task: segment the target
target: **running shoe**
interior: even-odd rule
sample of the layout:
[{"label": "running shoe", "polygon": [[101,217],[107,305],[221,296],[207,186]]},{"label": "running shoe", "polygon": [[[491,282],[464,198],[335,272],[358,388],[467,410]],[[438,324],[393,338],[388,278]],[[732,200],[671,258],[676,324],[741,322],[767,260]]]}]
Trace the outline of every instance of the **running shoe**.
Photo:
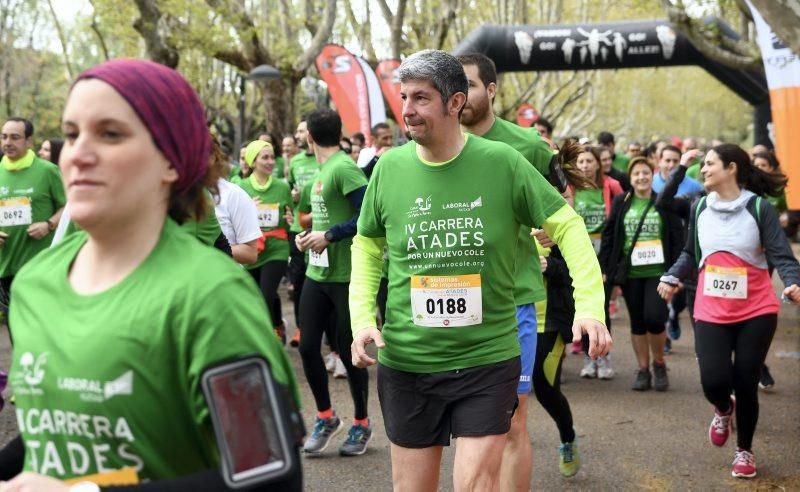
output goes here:
[{"label": "running shoe", "polygon": [[735,400],[731,398],[729,411],[725,413],[720,413],[715,407],[715,414],[710,425],[708,433],[710,442],[717,447],[721,447],[725,445],[730,435],[732,428],[732,419],[735,409]]},{"label": "running shoe", "polygon": [[572,354],[580,354],[582,351],[582,346],[580,341],[576,342],[572,342],[571,350]]},{"label": "running shoe", "polygon": [[340,446],[339,451],[340,455],[345,456],[357,456],[365,453],[368,443],[372,436],[371,426],[365,426],[358,424],[354,424],[348,432],[347,438],[344,443]]},{"label": "running shoe", "polygon": [[666,391],[669,386],[669,381],[667,373],[667,367],[665,363],[660,364],[653,362],[652,366],[653,370],[654,382],[653,386],[656,391]]},{"label": "running shoe", "polygon": [[339,359],[338,354],[334,352],[330,352],[325,358],[325,366],[328,373],[333,373],[335,369],[336,365],[336,360]]},{"label": "running shoe", "polygon": [[755,477],[757,473],[754,455],[751,451],[737,448],[735,453],[735,457],[733,463],[732,476],[738,478],[751,478]]},{"label": "running shoe", "polygon": [[283,326],[278,327],[274,328],[274,332],[275,334],[281,342],[282,346],[286,344],[286,339],[285,330]]},{"label": "running shoe", "polygon": [[678,318],[678,316],[670,302],[669,307],[669,316],[667,324],[669,338],[673,340],[678,340],[681,335],[681,329]]},{"label": "running shoe", "polygon": [[575,441],[563,443],[559,446],[559,469],[563,477],[572,477],[577,474],[581,466],[581,460],[578,445],[578,439],[576,434]]},{"label": "running shoe", "polygon": [[651,389],[651,374],[648,368],[637,370],[636,377],[635,381],[632,387],[633,391],[645,391]]},{"label": "running shoe", "polygon": [[584,365],[580,372],[580,377],[589,379],[597,377],[598,366],[596,360],[592,360],[588,355],[584,355]]},{"label": "running shoe", "polygon": [[672,340],[668,337],[667,336],[665,343],[664,351],[665,355],[670,353],[672,348]]},{"label": "running shoe", "polygon": [[334,379],[347,379],[347,373],[346,368],[340,357],[336,357],[335,362],[335,366],[333,374]]},{"label": "running shoe", "polygon": [[615,372],[611,365],[610,359],[610,355],[601,357],[596,360],[597,371],[597,375],[598,379],[606,380],[610,380],[614,378]]},{"label": "running shoe", "polygon": [[769,369],[767,365],[763,365],[761,371],[759,383],[759,387],[764,390],[772,389],[776,383],[770,373]]},{"label": "running shoe", "polygon": [[290,340],[290,346],[294,347],[298,347],[300,342],[301,332],[300,328],[296,327],[295,331],[291,339]]},{"label": "running shoe", "polygon": [[341,420],[335,415],[327,419],[315,417],[314,427],[311,435],[305,442],[303,447],[304,453],[315,454],[320,454],[326,449],[331,439],[341,431],[343,424]]}]

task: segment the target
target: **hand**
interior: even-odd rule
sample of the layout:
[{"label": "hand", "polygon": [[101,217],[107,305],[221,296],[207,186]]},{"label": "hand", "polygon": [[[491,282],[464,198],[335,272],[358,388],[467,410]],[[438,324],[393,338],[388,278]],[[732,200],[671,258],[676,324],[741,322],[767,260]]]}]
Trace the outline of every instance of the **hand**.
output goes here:
[{"label": "hand", "polygon": [[607,355],[612,345],[612,339],[608,330],[604,324],[592,319],[576,319],[572,327],[573,337],[573,342],[580,342],[583,334],[589,335],[589,346],[588,355],[593,359]]},{"label": "hand", "polygon": [[0,246],[2,246],[5,244],[6,240],[9,236],[8,234],[4,232],[0,232]]},{"label": "hand", "polygon": [[545,248],[551,248],[557,245],[552,241],[546,233],[541,229],[532,229],[531,235],[535,237],[541,245]]},{"label": "hand", "polygon": [[368,366],[376,364],[376,360],[366,355],[365,347],[371,343],[375,343],[376,347],[380,349],[386,347],[382,339],[381,333],[377,328],[373,327],[360,330],[355,334],[351,348],[352,364],[359,368],[364,368]]},{"label": "hand", "polygon": [[690,163],[694,161],[696,157],[702,155],[702,151],[698,149],[693,149],[688,151],[681,156],[680,165],[685,167],[689,166]]},{"label": "hand", "polygon": [[670,302],[674,294],[679,290],[679,286],[677,286],[664,282],[660,282],[657,288],[659,295],[668,303]]},{"label": "hand", "polygon": [[299,251],[303,252],[307,249],[305,241],[305,237],[308,233],[310,231],[304,231],[302,232],[297,234],[295,238],[295,243]]},{"label": "hand", "polygon": [[291,195],[293,202],[297,203],[299,201],[300,195],[300,191],[295,187],[293,187],[291,191]]},{"label": "hand", "polygon": [[780,214],[779,219],[780,226],[783,228],[787,228],[789,225],[789,218],[788,213],[784,212]]},{"label": "hand", "polygon": [[546,257],[543,256],[539,256],[540,262],[541,271],[544,272],[546,271],[547,267],[547,261]]},{"label": "hand", "polygon": [[32,238],[37,240],[43,238],[51,231],[47,222],[37,222],[32,224],[31,224],[27,230],[28,235]]},{"label": "hand", "polygon": [[797,284],[793,284],[783,290],[783,295],[794,304],[800,304],[800,288]]},{"label": "hand", "polygon": [[304,247],[313,251],[318,254],[325,250],[330,243],[324,236],[325,233],[322,231],[312,231],[307,234],[303,237]]},{"label": "hand", "polygon": [[262,203],[260,197],[256,196],[257,197],[253,197],[252,199],[255,205],[257,206]]},{"label": "hand", "polygon": [[25,472],[18,475],[10,481],[6,482],[0,482],[0,492],[32,492],[36,491],[57,492],[69,492],[70,486],[56,479],[33,473]]},{"label": "hand", "polygon": [[379,157],[385,152],[391,149],[391,147],[380,147],[376,152],[375,156]]},{"label": "hand", "polygon": [[286,205],[285,210],[284,219],[289,226],[293,225],[294,218],[293,213],[290,207]]}]

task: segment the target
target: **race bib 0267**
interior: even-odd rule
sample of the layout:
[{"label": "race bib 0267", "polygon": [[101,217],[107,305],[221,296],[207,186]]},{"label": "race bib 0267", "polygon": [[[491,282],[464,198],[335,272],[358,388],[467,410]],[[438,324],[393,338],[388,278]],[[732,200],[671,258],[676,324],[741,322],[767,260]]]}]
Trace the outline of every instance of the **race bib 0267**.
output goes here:
[{"label": "race bib 0267", "polygon": [[747,299],[748,279],[747,269],[744,267],[723,267],[711,265],[705,266],[704,281],[704,291],[705,296],[734,299]]},{"label": "race bib 0267", "polygon": [[455,276],[411,276],[411,293],[412,315],[414,323],[419,326],[434,327],[456,327],[476,325],[482,322],[481,278],[479,273]]},{"label": "race bib 0267", "polygon": [[32,212],[31,201],[29,197],[13,197],[0,200],[0,226],[7,226],[28,225],[32,224]]}]

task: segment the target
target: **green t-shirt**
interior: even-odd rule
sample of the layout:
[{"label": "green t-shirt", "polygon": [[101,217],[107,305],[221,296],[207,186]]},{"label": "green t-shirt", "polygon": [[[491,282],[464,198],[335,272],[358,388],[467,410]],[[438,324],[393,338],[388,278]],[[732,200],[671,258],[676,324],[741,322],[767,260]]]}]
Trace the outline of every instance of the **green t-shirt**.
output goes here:
[{"label": "green t-shirt", "polygon": [[8,234],[4,245],[0,246],[0,277],[14,276],[28,261],[41,251],[49,247],[53,238],[53,231],[37,240],[30,237],[26,231],[32,223],[45,221],[66,204],[64,188],[58,167],[50,162],[36,157],[30,167],[19,171],[9,171],[0,165],[0,222],[0,231]]},{"label": "green t-shirt", "polygon": [[279,156],[275,158],[275,164],[273,170],[272,176],[285,181],[286,176],[284,174],[284,164],[285,162],[283,156]]},{"label": "green t-shirt", "polygon": [[702,183],[703,179],[703,175],[700,172],[703,160],[702,157],[697,157],[688,168],[686,172],[686,176],[689,176],[697,181]]},{"label": "green t-shirt", "polygon": [[[292,203],[289,185],[285,182],[274,177],[265,191],[258,191],[252,186],[251,178],[240,180],[237,184],[251,197],[258,197],[262,203],[257,205],[259,216],[259,225],[262,231],[266,232],[282,228],[288,232],[288,225],[284,217],[286,207]],[[264,250],[260,253],[255,264],[246,266],[249,270],[258,267],[269,261],[286,261],[289,257],[289,247],[288,240],[267,236]]]},{"label": "green t-shirt", "polygon": [[10,374],[15,397],[18,426],[26,446],[25,469],[63,480],[126,467],[136,467],[140,478],[153,480],[180,477],[220,466],[207,405],[201,389],[201,376],[205,370],[224,361],[254,355],[266,358],[275,381],[285,386],[299,404],[299,393],[288,358],[274,335],[263,298],[249,275],[218,251],[203,246],[171,220],[166,220],[158,243],[148,257],[122,281],[105,291],[94,295],[78,295],[68,283],[68,270],[87,239],[85,231],[73,234],[26,265],[13,283],[10,318],[14,337],[14,358]]},{"label": "green t-shirt", "polygon": [[212,197],[208,194],[208,210],[205,217],[201,221],[189,220],[185,221],[181,227],[195,237],[201,242],[209,246],[214,246],[217,240],[222,233],[221,227],[216,216],[214,207],[211,204]]},{"label": "green t-shirt", "polygon": [[[624,254],[630,256],[632,248],[632,240],[643,212],[650,200],[634,196],[630,208],[624,218],[625,233]],[[637,243],[641,247],[643,242],[655,241],[659,242],[662,256],[664,252],[662,239],[663,225],[660,216],[653,205],[648,212],[643,224]],[[664,263],[637,266],[633,266],[634,259],[632,259],[628,274],[628,278],[641,278],[660,277],[664,272]]]},{"label": "green t-shirt", "polygon": [[[549,174],[549,165],[553,155],[548,144],[542,139],[535,128],[524,128],[500,118],[496,118],[495,122],[488,132],[482,136],[486,139],[502,142],[510,146],[522,154],[543,177],[547,178]],[[529,227],[521,227],[518,236],[516,244],[516,254],[514,295],[517,305],[531,304],[546,298],[546,294],[536,249],[531,237]]]},{"label": "green t-shirt", "polygon": [[[297,209],[304,213],[312,212],[312,231],[328,231],[331,227],[349,221],[356,212],[346,195],[367,185],[367,179],[362,171],[348,155],[341,151],[331,156],[320,168],[317,176],[306,186],[310,186],[309,201]],[[346,238],[337,242],[331,243],[321,255],[310,253],[306,276],[319,282],[349,282],[351,270],[351,252],[352,238]]]},{"label": "green t-shirt", "polygon": [[765,197],[770,204],[774,207],[779,214],[786,211],[788,208],[785,191],[781,191],[780,196],[776,197],[769,195],[765,195]]},{"label": "green t-shirt", "polygon": [[[292,157],[287,178],[290,188],[295,188],[302,191],[307,184],[312,181],[319,171],[319,165],[314,154],[309,154],[302,152]],[[299,202],[293,206],[295,215],[293,224],[290,229],[293,232],[302,232],[299,222],[298,209]]]},{"label": "green t-shirt", "polygon": [[623,173],[627,174],[627,171],[630,160],[630,158],[624,154],[615,153],[613,158],[612,167]]},{"label": "green t-shirt", "polygon": [[[371,178],[359,218],[358,234],[370,238],[385,237],[388,245],[389,285],[386,323],[381,331],[387,346],[379,351],[379,362],[395,369],[418,373],[431,373],[478,366],[507,360],[519,354],[514,289],[515,246],[521,225],[537,227],[567,203],[517,151],[504,144],[469,135],[461,154],[444,165],[429,165],[419,160],[415,141],[391,150],[383,155]],[[457,285],[469,285],[462,297],[461,287],[438,294],[450,298],[437,308],[435,298],[425,299],[425,288],[439,277],[459,277]],[[426,326],[421,311],[412,309],[412,297],[424,309],[433,303],[437,326]],[[443,317],[455,311],[462,313],[461,320],[472,324],[460,326]],[[463,301],[470,298],[468,307]]]},{"label": "green t-shirt", "polygon": [[590,235],[601,233],[606,218],[605,213],[605,203],[603,197],[603,189],[595,189],[591,190],[579,190],[574,193],[574,208],[577,214],[583,218],[587,231]]}]

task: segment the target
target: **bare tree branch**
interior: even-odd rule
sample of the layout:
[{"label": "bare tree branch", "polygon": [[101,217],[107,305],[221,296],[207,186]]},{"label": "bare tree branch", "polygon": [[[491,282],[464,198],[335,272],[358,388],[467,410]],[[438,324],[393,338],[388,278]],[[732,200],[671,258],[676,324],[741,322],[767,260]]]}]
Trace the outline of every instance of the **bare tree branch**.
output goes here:
[{"label": "bare tree branch", "polygon": [[105,60],[110,60],[109,51],[107,45],[103,36],[99,28],[99,24],[97,23],[96,8],[93,0],[88,0],[93,10],[91,23],[90,27],[97,37]]},{"label": "bare tree branch", "polygon": [[68,47],[66,37],[53,5],[52,0],[48,0],[48,4],[61,46],[62,55],[68,80],[72,81],[74,77],[70,59],[68,51]]},{"label": "bare tree branch", "polygon": [[297,73],[304,73],[313,62],[332,33],[336,15],[336,0],[326,0],[325,7],[323,13],[323,24],[319,29],[311,41],[309,46],[292,66],[293,70]]},{"label": "bare tree branch", "polygon": [[795,54],[800,54],[800,0],[751,0],[753,4],[764,18],[780,39],[790,47]]},{"label": "bare tree branch", "polygon": [[172,68],[177,67],[180,58],[180,54],[176,48],[167,37],[167,32],[163,15],[155,0],[134,0],[141,16],[133,22],[133,27],[143,38],[148,56],[154,61]]}]

